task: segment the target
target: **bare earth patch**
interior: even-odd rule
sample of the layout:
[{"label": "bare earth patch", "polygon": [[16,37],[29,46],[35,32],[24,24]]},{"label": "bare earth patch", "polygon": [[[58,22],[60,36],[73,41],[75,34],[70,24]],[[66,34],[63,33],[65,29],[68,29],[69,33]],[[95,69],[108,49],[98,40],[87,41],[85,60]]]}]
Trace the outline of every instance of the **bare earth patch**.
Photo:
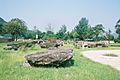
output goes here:
[{"label": "bare earth patch", "polygon": [[[87,51],[83,52],[83,56],[88,58],[92,60],[93,61],[98,62],[104,64],[109,65],[114,68],[118,70],[120,70],[120,50],[96,50],[92,51]],[[114,55],[118,55],[116,57],[110,56],[104,56],[105,54],[109,54],[112,53]]]}]

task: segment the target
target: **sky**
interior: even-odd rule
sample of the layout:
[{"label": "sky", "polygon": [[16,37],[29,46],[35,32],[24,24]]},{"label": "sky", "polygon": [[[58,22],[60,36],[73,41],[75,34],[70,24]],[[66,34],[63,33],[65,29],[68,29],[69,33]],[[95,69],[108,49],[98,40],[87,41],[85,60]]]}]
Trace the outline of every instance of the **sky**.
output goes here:
[{"label": "sky", "polygon": [[50,24],[54,29],[55,32],[59,30],[61,26],[65,24],[67,27],[68,31],[71,31],[77,25],[79,21],[82,17],[86,17],[89,21],[89,24],[94,27],[95,25],[99,24],[103,24],[106,30],[110,29],[114,32],[115,31],[114,27],[118,19],[120,19],[120,0],[0,0],[0,17],[7,21],[9,21],[13,18],[19,18],[25,21],[26,22],[29,29],[33,29],[33,26],[37,26],[38,29],[42,31],[45,31],[47,26]]}]

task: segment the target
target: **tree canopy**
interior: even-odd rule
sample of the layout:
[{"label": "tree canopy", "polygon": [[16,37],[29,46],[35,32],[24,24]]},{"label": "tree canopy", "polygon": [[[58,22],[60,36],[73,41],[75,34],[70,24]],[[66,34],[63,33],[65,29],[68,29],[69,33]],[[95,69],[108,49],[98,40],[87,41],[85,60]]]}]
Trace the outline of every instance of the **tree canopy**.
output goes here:
[{"label": "tree canopy", "polygon": [[120,19],[119,19],[116,24],[115,26],[116,30],[116,32],[119,36],[118,38],[120,39]]},{"label": "tree canopy", "polygon": [[[69,31],[67,31],[67,27],[66,25],[62,25],[58,31],[59,32],[55,32],[53,31],[54,27],[50,24],[45,28],[46,30],[46,32],[44,32],[40,31],[37,27],[39,26],[34,26],[34,29],[30,30],[28,30],[27,26],[25,22],[25,21],[22,20],[18,18],[11,19],[10,21],[6,22],[4,19],[0,18],[0,35],[6,36],[5,35],[7,34],[10,38],[11,36],[13,40],[17,40],[17,39],[22,37],[26,39],[36,39],[36,34],[38,37],[38,39],[42,39],[46,40],[50,38],[52,38],[64,40],[69,40],[67,39],[76,40],[88,40],[90,39],[98,41],[99,40],[113,40],[114,38],[114,37],[111,32],[111,30],[107,31],[104,30],[104,26],[101,24],[96,24],[96,26],[91,26],[89,23],[88,19],[84,17],[80,19],[79,23],[75,26],[73,30]],[[116,32],[119,36],[119,40],[120,38],[120,18],[116,23],[115,30],[116,28]]]},{"label": "tree canopy", "polygon": [[5,27],[6,21],[0,17],[0,35],[4,34],[6,32]]},{"label": "tree canopy", "polygon": [[13,19],[8,22],[6,27],[8,35],[9,34],[11,34],[13,40],[16,39],[16,41],[18,37],[21,36],[26,33],[27,29],[26,23],[22,20],[17,18],[15,18]]},{"label": "tree canopy", "polygon": [[89,24],[88,26],[88,20],[86,18],[82,18],[79,22],[79,24],[75,27],[74,31],[75,29],[75,33],[76,31],[78,35],[77,37],[81,40],[85,40],[87,37]]},{"label": "tree canopy", "polygon": [[98,36],[102,33],[104,32],[104,28],[102,24],[98,24],[94,27],[93,28],[94,31],[93,31],[95,35],[95,39],[98,40]]},{"label": "tree canopy", "polygon": [[66,25],[62,25],[62,26],[59,31],[58,31],[56,35],[58,39],[62,39],[63,41],[67,36],[66,35],[67,29]]}]

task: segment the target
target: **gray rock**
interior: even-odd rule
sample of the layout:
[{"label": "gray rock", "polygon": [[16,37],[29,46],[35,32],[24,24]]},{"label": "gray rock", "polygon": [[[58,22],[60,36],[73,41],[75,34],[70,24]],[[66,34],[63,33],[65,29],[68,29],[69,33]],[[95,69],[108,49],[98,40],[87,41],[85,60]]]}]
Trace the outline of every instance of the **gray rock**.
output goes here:
[{"label": "gray rock", "polygon": [[71,49],[55,49],[53,50],[49,50],[45,52],[39,52],[32,54],[26,55],[25,57],[29,64],[33,66],[38,66],[42,65],[40,66],[47,65],[59,66],[65,62],[69,61],[69,59],[70,61],[73,56],[72,52],[74,51]]},{"label": "gray rock", "polygon": [[57,49],[60,45],[60,44],[49,42],[43,42],[45,43],[41,43],[39,44],[41,48],[46,48],[53,47],[57,47]]},{"label": "gray rock", "polygon": [[56,47],[49,47],[48,50],[55,50],[59,48]]},{"label": "gray rock", "polygon": [[26,61],[24,62],[23,62],[22,66],[27,67],[31,67],[31,65]]}]

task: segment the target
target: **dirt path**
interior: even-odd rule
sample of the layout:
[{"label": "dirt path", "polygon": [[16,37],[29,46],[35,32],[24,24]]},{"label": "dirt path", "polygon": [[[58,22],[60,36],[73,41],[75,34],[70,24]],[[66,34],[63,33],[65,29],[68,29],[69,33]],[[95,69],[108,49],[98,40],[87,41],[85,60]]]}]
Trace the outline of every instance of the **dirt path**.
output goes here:
[{"label": "dirt path", "polygon": [[[92,60],[93,61],[94,61],[104,64],[109,65],[114,68],[118,70],[120,70],[120,50],[96,50],[92,51],[85,51],[83,52],[83,56],[88,58]],[[102,54],[115,54],[119,56],[117,57],[103,56],[104,55]]]}]

